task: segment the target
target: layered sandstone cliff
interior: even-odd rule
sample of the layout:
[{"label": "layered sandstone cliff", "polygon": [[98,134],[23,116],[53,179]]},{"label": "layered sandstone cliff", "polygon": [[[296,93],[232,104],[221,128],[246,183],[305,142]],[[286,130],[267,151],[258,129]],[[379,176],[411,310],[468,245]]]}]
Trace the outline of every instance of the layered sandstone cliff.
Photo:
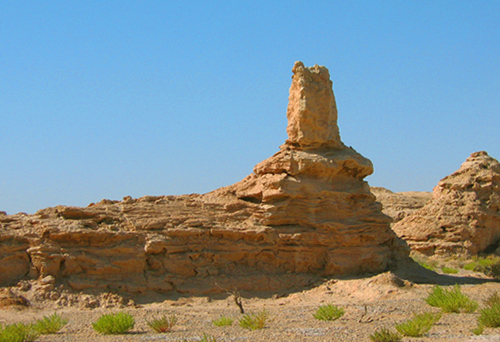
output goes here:
[{"label": "layered sandstone cliff", "polygon": [[433,198],[423,207],[394,225],[395,232],[408,243],[413,250],[428,255],[444,256],[454,254],[475,255],[500,241],[500,163],[483,151],[471,154],[457,171],[441,180],[433,191]]},{"label": "layered sandstone cliff", "polygon": [[144,197],[138,199],[126,198],[122,201],[105,200],[84,208],[60,206],[41,210],[33,215],[0,215],[0,285],[13,284],[24,278],[54,279],[76,290],[92,289],[117,290],[135,293],[147,291],[193,293],[205,293],[231,288],[265,291],[302,286],[320,277],[385,271],[397,256],[405,255],[398,249],[397,238],[389,226],[390,218],[382,213],[364,178],[373,171],[371,162],[340,141],[336,105],[328,70],[319,66],[308,68],[298,61],[294,66],[287,114],[289,123],[287,130],[289,138],[275,155],[255,166],[253,173],[237,183],[203,195]]}]

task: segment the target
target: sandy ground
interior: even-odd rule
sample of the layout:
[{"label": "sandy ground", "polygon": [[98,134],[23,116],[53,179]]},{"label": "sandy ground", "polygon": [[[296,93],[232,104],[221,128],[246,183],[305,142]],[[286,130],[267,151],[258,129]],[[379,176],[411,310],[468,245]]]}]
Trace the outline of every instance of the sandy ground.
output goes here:
[{"label": "sandy ground", "polygon": [[[0,310],[0,323],[7,324],[21,322],[28,323],[57,312],[70,321],[58,334],[41,336],[37,341],[200,341],[204,333],[213,336],[218,341],[369,341],[369,336],[380,327],[391,327],[411,318],[414,313],[439,310],[428,305],[424,300],[435,282],[445,286],[460,282],[462,290],[483,307],[483,300],[496,291],[500,292],[500,283],[477,274],[461,270],[459,274],[452,276],[442,276],[430,273],[429,280],[419,284],[390,273],[357,279],[327,280],[322,284],[293,293],[257,294],[242,294],[245,313],[256,313],[265,308],[270,314],[271,319],[263,330],[249,331],[238,326],[239,310],[230,295],[220,295],[213,297],[181,297],[149,300],[138,298],[124,305],[108,304],[93,309],[70,306],[63,307],[51,300],[33,301],[29,307],[7,306]],[[500,329],[486,329],[484,335],[476,336],[469,331],[476,326],[478,312],[471,314],[444,314],[441,320],[423,338],[404,338],[403,341],[500,341]],[[133,331],[124,335],[98,335],[91,326],[102,314],[121,310],[128,312],[134,316],[136,323]],[[146,321],[164,314],[176,314],[178,321],[172,332],[161,334],[155,333],[147,326]],[[318,321],[312,316],[318,306],[328,303],[335,304],[345,309],[345,315],[336,321]],[[215,327],[211,321],[223,315],[234,318],[235,322],[230,327]]]}]

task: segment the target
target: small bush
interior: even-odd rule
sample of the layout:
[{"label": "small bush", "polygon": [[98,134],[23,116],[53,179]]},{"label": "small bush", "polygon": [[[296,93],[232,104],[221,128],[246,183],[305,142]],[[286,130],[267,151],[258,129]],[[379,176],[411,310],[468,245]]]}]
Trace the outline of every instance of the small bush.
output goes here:
[{"label": "small bush", "polygon": [[489,307],[480,310],[480,314],[478,318],[478,325],[480,326],[496,328],[496,327],[500,327],[500,305],[498,304],[494,304]]},{"label": "small bush", "polygon": [[450,312],[458,313],[460,312],[471,313],[477,310],[478,306],[477,302],[472,300],[466,295],[462,293],[459,285],[457,283],[453,288],[449,290],[445,289],[440,286],[435,286],[429,294],[429,295],[425,300],[429,305],[441,308],[443,312],[452,313]]},{"label": "small bush", "polygon": [[123,334],[127,332],[134,327],[135,323],[133,316],[127,313],[123,312],[118,312],[114,314],[105,314],[100,317],[96,322],[92,324],[93,329],[99,333],[104,334]]},{"label": "small bush", "polygon": [[263,310],[256,314],[246,314],[242,316],[243,317],[239,319],[239,326],[246,329],[253,330],[263,329],[265,327],[266,323],[269,318],[269,314],[265,308],[264,310]]},{"label": "small bush", "polygon": [[331,304],[327,304],[329,305],[325,305],[319,306],[319,307],[313,315],[313,317],[319,320],[323,320],[330,321],[335,320],[339,318],[344,315],[345,312],[343,308],[340,308]]},{"label": "small bush", "polygon": [[448,274],[457,274],[459,271],[456,269],[450,267],[444,266],[441,268],[443,273]]},{"label": "small bush", "polygon": [[154,318],[150,321],[146,320],[148,326],[156,332],[161,333],[169,332],[172,331],[173,327],[177,322],[177,317],[173,314],[168,317],[164,315],[160,318]]},{"label": "small bush", "polygon": [[488,276],[496,278],[500,278],[500,257],[496,256],[489,256],[485,258],[481,257],[474,257],[472,262],[465,264],[463,268],[470,271],[481,272]]},{"label": "small bush", "polygon": [[420,337],[427,333],[436,322],[441,318],[441,314],[436,314],[428,312],[427,313],[415,314],[413,319],[407,321],[398,325],[395,327],[398,332],[405,336],[414,337]]},{"label": "small bush", "polygon": [[370,336],[370,340],[374,342],[397,342],[402,340],[402,336],[397,332],[391,331],[390,329],[384,328],[380,328],[380,329],[376,331],[371,335]]},{"label": "small bush", "polygon": [[68,323],[68,319],[64,319],[56,313],[55,313],[49,317],[44,316],[43,319],[37,321],[34,325],[34,329],[41,334],[55,334],[60,330]]},{"label": "small bush", "polygon": [[212,322],[214,325],[219,327],[224,326],[231,326],[234,320],[232,318],[224,316],[219,317],[221,318],[212,321]]},{"label": "small bush", "polygon": [[487,298],[484,302],[485,305],[491,307],[494,305],[500,305],[500,296],[496,290],[494,293]]},{"label": "small bush", "polygon": [[425,268],[433,271],[436,270],[437,266],[438,266],[438,262],[435,260],[430,259],[422,255],[418,254],[415,254],[411,256],[412,259],[421,266]]},{"label": "small bush", "polygon": [[484,331],[484,326],[480,325],[479,325],[475,328],[471,329],[471,332],[475,335],[481,335]]},{"label": "small bush", "polygon": [[30,342],[34,341],[38,338],[39,334],[33,327],[31,324],[27,325],[22,323],[13,324],[4,326],[0,326],[0,342]]}]

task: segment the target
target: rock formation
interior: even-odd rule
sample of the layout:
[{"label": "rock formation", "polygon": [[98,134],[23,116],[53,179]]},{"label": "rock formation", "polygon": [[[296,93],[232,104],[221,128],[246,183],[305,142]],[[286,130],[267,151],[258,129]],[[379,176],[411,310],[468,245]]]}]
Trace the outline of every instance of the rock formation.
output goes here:
[{"label": "rock formation", "polygon": [[393,228],[396,233],[408,243],[412,250],[428,255],[444,256],[452,254],[474,255],[486,249],[500,240],[500,163],[483,151],[471,154],[461,166],[459,170],[441,180],[433,191],[433,198],[422,208],[395,224]]},{"label": "rock formation", "polygon": [[382,212],[393,219],[393,224],[401,220],[424,206],[432,197],[432,192],[426,192],[411,191],[405,192],[394,192],[382,187],[370,187],[371,192],[376,196],[376,200],[382,204]]},{"label": "rock formation", "polygon": [[48,290],[61,283],[75,290],[96,289],[140,293],[145,291],[192,293],[207,293],[236,287],[240,290],[281,290],[304,285],[323,277],[384,271],[399,253],[397,238],[389,226],[390,218],[384,215],[363,178],[373,172],[371,162],[341,142],[337,122],[337,112],[328,69],[318,66],[308,68],[298,61],[294,66],[287,116],[289,138],[275,155],[255,166],[253,173],[237,183],[203,195],[163,196],[134,199],[128,197],[121,201],[104,200],[84,208],[60,206],[41,210],[33,215],[0,215],[0,284],[5,286],[26,278],[49,279]]}]

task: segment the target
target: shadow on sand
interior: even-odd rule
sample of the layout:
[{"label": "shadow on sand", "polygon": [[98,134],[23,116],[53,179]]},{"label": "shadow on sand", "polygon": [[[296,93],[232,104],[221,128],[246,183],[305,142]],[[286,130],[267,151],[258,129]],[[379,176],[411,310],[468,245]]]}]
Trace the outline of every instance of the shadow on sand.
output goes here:
[{"label": "shadow on sand", "polygon": [[440,274],[423,267],[412,260],[406,260],[399,263],[392,273],[398,277],[405,280],[420,284],[452,285],[458,284],[460,285],[471,284],[469,285],[479,284],[500,282],[500,279],[484,278],[473,276],[462,276],[456,275]]}]

